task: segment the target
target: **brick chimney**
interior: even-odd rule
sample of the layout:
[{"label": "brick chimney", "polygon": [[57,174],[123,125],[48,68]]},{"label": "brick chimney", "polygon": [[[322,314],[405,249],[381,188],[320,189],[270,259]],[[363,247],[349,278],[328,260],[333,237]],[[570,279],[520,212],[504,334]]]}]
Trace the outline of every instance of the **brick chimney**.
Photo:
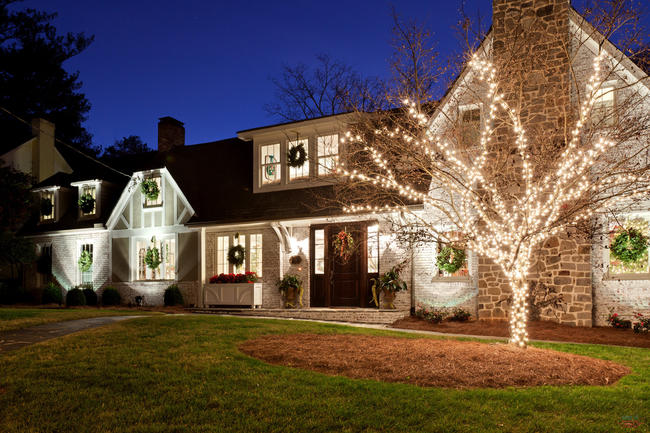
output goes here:
[{"label": "brick chimney", "polygon": [[31,123],[33,136],[36,138],[32,145],[31,164],[31,174],[38,182],[42,181],[56,173],[55,164],[56,152],[54,147],[55,141],[55,125],[47,120],[40,118],[34,118]]},{"label": "brick chimney", "polygon": [[185,130],[183,122],[181,122],[169,116],[159,118],[158,126],[158,152],[167,152],[178,146],[184,146],[185,142]]}]

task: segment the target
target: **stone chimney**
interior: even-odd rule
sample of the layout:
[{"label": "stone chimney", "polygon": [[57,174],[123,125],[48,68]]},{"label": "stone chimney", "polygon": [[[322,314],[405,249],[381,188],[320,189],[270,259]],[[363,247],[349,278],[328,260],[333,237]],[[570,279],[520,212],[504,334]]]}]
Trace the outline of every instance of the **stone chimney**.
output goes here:
[{"label": "stone chimney", "polygon": [[158,126],[158,152],[167,152],[178,146],[184,146],[185,142],[185,130],[183,122],[181,122],[169,116],[159,118]]},{"label": "stone chimney", "polygon": [[31,124],[32,128],[32,133],[35,138],[31,150],[31,175],[39,182],[55,174],[55,165],[56,153],[54,144],[55,142],[55,125],[47,120],[41,118],[37,118],[32,120]]}]

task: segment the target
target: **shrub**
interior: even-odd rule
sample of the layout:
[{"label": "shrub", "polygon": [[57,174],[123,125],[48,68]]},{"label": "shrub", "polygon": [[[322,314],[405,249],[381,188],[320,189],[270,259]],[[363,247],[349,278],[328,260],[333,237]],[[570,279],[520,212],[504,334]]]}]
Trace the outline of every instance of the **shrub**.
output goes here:
[{"label": "shrub", "polygon": [[0,281],[0,304],[8,305],[26,301],[29,297],[27,291],[23,288],[15,281],[7,280],[9,281]]},{"label": "shrub", "polygon": [[89,285],[85,286],[83,286],[83,292],[85,296],[86,300],[86,304],[90,306],[96,306],[98,302],[98,298],[97,294],[93,288]]},{"label": "shrub", "polygon": [[164,293],[164,305],[166,306],[183,305],[183,298],[180,290],[176,284],[172,284],[166,289]]},{"label": "shrub", "polygon": [[452,314],[450,318],[451,321],[458,321],[463,322],[468,320],[471,316],[471,314],[463,308],[458,307],[453,309]]},{"label": "shrub", "polygon": [[442,309],[438,309],[430,306],[422,305],[418,304],[416,308],[415,315],[420,318],[424,320],[429,321],[433,323],[439,323],[443,321],[447,316],[448,312]]},{"label": "shrub", "polygon": [[63,296],[61,287],[54,282],[50,282],[44,289],[42,295],[42,304],[50,304],[55,303],[61,305],[63,301]]},{"label": "shrub", "polygon": [[616,313],[612,314],[609,315],[608,321],[612,327],[618,328],[621,329],[629,329],[633,326],[630,320],[625,320],[620,318],[620,316]]},{"label": "shrub", "polygon": [[650,317],[644,317],[643,314],[639,313],[635,313],[635,318],[639,321],[634,323],[633,327],[633,331],[636,333],[649,333],[650,331]]},{"label": "shrub", "polygon": [[86,299],[84,294],[82,290],[76,287],[67,292],[66,298],[66,306],[81,306],[86,305]]},{"label": "shrub", "polygon": [[104,289],[102,293],[102,305],[106,306],[119,305],[121,302],[121,297],[118,291],[113,287],[109,286]]}]

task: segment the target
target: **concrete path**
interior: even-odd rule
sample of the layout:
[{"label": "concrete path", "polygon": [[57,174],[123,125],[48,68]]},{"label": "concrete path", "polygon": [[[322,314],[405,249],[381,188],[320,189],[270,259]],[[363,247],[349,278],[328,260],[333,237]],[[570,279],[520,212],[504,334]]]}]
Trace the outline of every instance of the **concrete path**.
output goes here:
[{"label": "concrete path", "polygon": [[58,337],[93,328],[129,319],[137,318],[146,316],[108,316],[74,320],[51,323],[20,329],[0,332],[0,355],[30,345]]}]

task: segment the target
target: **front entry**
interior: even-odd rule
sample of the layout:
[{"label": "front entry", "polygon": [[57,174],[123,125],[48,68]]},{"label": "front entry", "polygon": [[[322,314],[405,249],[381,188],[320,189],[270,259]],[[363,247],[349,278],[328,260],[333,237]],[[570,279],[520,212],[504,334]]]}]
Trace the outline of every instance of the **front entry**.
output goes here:
[{"label": "front entry", "polygon": [[[368,300],[368,284],[366,250],[367,225],[363,223],[347,223],[311,227],[311,257],[315,258],[311,262],[311,277],[310,306],[315,307],[369,307]],[[345,261],[335,253],[334,241],[337,235],[341,230],[350,233],[354,241],[355,248],[351,257]]]}]

